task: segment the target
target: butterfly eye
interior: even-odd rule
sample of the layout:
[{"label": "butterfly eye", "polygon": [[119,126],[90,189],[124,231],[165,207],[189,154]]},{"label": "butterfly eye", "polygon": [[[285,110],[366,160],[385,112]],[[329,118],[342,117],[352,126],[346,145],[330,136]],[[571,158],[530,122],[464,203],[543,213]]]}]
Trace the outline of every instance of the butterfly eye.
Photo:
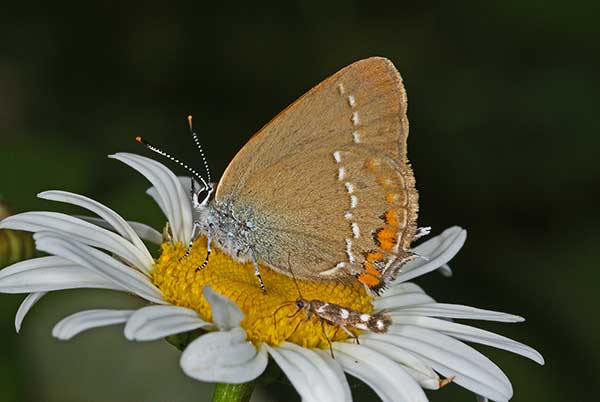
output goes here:
[{"label": "butterfly eye", "polygon": [[198,191],[197,195],[199,200],[204,201],[209,195],[210,194],[209,189],[205,188],[199,191]]},{"label": "butterfly eye", "polygon": [[199,203],[203,205],[207,203],[212,193],[212,188],[210,187],[205,187],[196,192],[196,196]]}]

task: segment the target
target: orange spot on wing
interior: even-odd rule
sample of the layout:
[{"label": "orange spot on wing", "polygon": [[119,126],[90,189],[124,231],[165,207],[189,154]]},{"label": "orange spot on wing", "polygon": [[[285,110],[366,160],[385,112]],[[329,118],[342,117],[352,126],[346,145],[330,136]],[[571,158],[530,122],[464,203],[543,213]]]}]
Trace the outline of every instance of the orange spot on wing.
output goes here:
[{"label": "orange spot on wing", "polygon": [[377,251],[371,251],[367,254],[366,259],[369,262],[373,262],[384,259],[383,258],[383,254]]},{"label": "orange spot on wing", "polygon": [[385,196],[386,201],[391,204],[395,204],[398,196],[396,193],[387,193]]},{"label": "orange spot on wing", "polygon": [[396,228],[402,229],[406,227],[407,223],[407,217],[406,210],[401,208],[397,208],[395,209],[391,209],[385,212],[381,217],[385,222],[387,224]]},{"label": "orange spot on wing", "polygon": [[377,158],[370,157],[365,160],[364,165],[366,169],[372,172],[378,171],[381,167],[382,162],[381,159]]},{"label": "orange spot on wing", "polygon": [[376,180],[379,185],[384,188],[387,189],[394,187],[394,181],[391,177],[387,176],[378,176]]},{"label": "orange spot on wing", "polygon": [[374,263],[375,262],[383,259],[383,253],[375,251],[371,251],[367,253],[365,261],[363,264],[364,270],[365,271],[358,275],[357,278],[360,282],[366,285],[370,288],[378,287],[381,283],[380,277],[382,275],[376,267]]},{"label": "orange spot on wing", "polygon": [[365,262],[364,266],[365,270],[366,273],[376,277],[380,277],[382,275],[381,274],[371,262]]},{"label": "orange spot on wing", "polygon": [[387,211],[384,215],[384,219],[387,224],[394,226],[398,226],[397,211],[398,210],[392,209]]},{"label": "orange spot on wing", "polygon": [[397,242],[397,235],[396,231],[390,228],[381,228],[376,232],[375,237],[376,242],[383,250],[390,251],[396,246]]},{"label": "orange spot on wing", "polygon": [[358,281],[364,284],[370,288],[373,288],[378,286],[381,282],[379,278],[366,272],[363,272],[357,276]]},{"label": "orange spot on wing", "polygon": [[406,198],[405,194],[399,193],[393,192],[395,193],[387,193],[385,196],[386,201],[391,204],[398,205],[404,205],[406,202]]}]

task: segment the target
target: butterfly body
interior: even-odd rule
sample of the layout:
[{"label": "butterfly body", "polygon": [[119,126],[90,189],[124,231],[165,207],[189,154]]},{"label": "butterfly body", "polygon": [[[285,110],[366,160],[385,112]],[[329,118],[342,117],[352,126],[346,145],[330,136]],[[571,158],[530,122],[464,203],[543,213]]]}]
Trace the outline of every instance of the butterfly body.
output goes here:
[{"label": "butterfly body", "polygon": [[214,202],[209,204],[204,222],[204,233],[211,235],[212,240],[217,244],[217,246],[236,259],[241,262],[246,262],[251,259],[252,241],[252,235],[251,231],[253,224],[252,220],[244,219],[239,216],[227,205],[216,206]]}]

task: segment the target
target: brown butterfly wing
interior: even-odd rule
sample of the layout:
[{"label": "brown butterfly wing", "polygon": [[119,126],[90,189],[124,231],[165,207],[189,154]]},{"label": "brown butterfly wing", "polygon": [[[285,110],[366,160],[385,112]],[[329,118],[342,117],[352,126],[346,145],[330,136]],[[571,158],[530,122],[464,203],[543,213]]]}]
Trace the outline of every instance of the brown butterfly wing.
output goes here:
[{"label": "brown butterfly wing", "polygon": [[408,123],[406,115],[406,97],[400,76],[391,62],[384,58],[369,58],[352,64],[319,84],[295,102],[259,131],[238,153],[227,168],[216,191],[215,201],[217,206],[229,203],[238,219],[253,221],[253,227],[249,241],[259,261],[283,273],[289,274],[288,255],[293,259],[295,276],[305,279],[320,280],[345,278],[350,273],[361,274],[358,279],[373,288],[381,286],[386,268],[392,262],[405,258],[414,234],[418,207],[413,175],[406,158]]}]

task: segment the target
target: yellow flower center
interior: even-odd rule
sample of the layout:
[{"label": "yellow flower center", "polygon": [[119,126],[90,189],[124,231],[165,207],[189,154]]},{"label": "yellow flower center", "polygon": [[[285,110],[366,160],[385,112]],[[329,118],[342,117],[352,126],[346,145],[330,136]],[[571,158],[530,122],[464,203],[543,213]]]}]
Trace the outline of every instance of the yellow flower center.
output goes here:
[{"label": "yellow flower center", "polygon": [[[200,271],[195,270],[204,262],[206,255],[206,237],[201,237],[195,241],[190,254],[187,258],[178,261],[185,253],[185,247],[180,244],[163,243],[161,256],[155,261],[155,266],[152,272],[152,281],[161,291],[165,300],[173,304],[193,309],[205,320],[211,321],[211,310],[202,293],[203,286],[208,285],[216,292],[228,298],[236,304],[245,315],[241,324],[254,344],[267,343],[274,346],[286,340],[305,347],[329,348],[329,343],[325,334],[333,341],[348,339],[349,335],[338,326],[327,323],[323,325],[320,319],[313,315],[307,321],[305,310],[296,313],[298,309],[294,303],[299,296],[298,289],[292,278],[278,273],[260,264],[261,273],[267,292],[263,293],[254,274],[253,263],[240,263],[218,249],[213,248],[208,265]],[[304,298],[308,300],[319,300],[367,313],[373,313],[372,299],[360,284],[335,282],[316,282],[297,280],[297,284]],[[347,328],[357,334],[361,331]]]}]

